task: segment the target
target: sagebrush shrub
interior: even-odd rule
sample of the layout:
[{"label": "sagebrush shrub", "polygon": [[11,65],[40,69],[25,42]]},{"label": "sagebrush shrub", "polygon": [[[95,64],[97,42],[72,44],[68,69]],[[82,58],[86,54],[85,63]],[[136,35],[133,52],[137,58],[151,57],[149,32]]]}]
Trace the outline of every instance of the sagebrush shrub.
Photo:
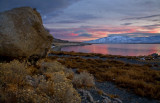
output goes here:
[{"label": "sagebrush shrub", "polygon": [[36,66],[28,66],[24,63],[22,63],[16,60],[15,60],[8,63],[0,63],[0,103],[4,103],[2,102],[9,103],[81,103],[81,99],[79,95],[75,89],[73,88],[71,80],[67,79],[68,75],[73,73],[70,71],[66,70],[66,68],[56,61],[50,62],[52,61],[39,61]]},{"label": "sagebrush shrub", "polygon": [[79,74],[75,74],[73,80],[73,85],[76,87],[93,87],[95,84],[94,77],[90,74],[86,72],[82,72]]}]

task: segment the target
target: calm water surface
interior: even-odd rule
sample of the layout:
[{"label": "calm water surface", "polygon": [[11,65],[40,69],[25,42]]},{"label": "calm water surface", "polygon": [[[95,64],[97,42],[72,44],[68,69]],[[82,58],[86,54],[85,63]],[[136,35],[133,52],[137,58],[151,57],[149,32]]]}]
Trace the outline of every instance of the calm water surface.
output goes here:
[{"label": "calm water surface", "polygon": [[65,47],[60,50],[63,51],[73,51],[77,52],[92,53],[110,54],[114,55],[135,56],[144,55],[148,55],[153,53],[157,53],[160,54],[160,44],[94,44],[90,45],[80,46],[75,46]]}]

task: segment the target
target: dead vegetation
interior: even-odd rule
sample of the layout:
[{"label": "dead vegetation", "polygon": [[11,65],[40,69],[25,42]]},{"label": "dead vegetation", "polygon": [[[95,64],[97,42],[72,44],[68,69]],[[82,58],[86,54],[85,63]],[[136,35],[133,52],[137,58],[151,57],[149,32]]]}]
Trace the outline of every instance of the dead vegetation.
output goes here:
[{"label": "dead vegetation", "polygon": [[[127,89],[128,90],[132,91],[137,94],[141,96],[158,99],[160,98],[160,71],[153,70],[148,67],[150,66],[145,65],[141,66],[141,65],[132,64],[128,64],[120,61],[112,60],[91,59],[85,59],[78,57],[60,57],[62,58],[58,58],[57,60],[68,68],[77,69],[77,73],[80,73],[86,71],[94,75],[95,78],[99,81],[111,81],[118,85],[119,86]],[[52,59],[54,58],[49,58]]]},{"label": "dead vegetation", "polygon": [[15,103],[19,102],[20,103],[81,103],[81,99],[79,95],[75,89],[73,88],[72,81],[66,77],[73,75],[71,71],[67,70],[66,68],[56,61],[49,61],[46,59],[44,59],[39,61],[38,62],[35,66],[29,66],[24,62],[20,62],[16,60],[12,61],[9,63],[0,63],[0,102],[3,103]]},{"label": "dead vegetation", "polygon": [[93,87],[95,84],[94,77],[90,74],[86,72],[82,72],[79,74],[75,74],[73,80],[73,84],[76,88],[89,87]]},{"label": "dead vegetation", "polygon": [[[113,58],[119,59],[117,58],[122,58],[136,60],[146,62],[157,62],[157,61],[154,57],[150,55],[146,56],[125,56],[117,55],[113,55],[105,54],[107,55],[96,53],[85,53],[70,51],[72,52],[58,51],[50,51],[50,54],[57,55],[63,55],[78,56],[93,57],[106,58],[115,59]],[[145,60],[142,60],[143,59]]]}]

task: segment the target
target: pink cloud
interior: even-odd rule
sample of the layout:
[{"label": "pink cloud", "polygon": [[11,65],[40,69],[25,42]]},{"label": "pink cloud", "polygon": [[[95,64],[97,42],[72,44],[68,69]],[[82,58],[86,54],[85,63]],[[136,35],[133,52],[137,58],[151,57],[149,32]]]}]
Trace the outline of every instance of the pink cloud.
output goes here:
[{"label": "pink cloud", "polygon": [[[137,26],[121,26],[115,27],[103,26],[101,27],[89,27],[83,28],[85,27],[81,28],[83,27],[75,28],[70,28],[66,29],[68,28],[62,29],[55,29],[51,30],[51,35],[52,33],[55,38],[57,38],[66,40],[77,41],[83,41],[92,40],[108,36],[108,34],[117,34],[134,33],[160,33],[160,29],[158,28],[148,28],[141,26],[143,27]],[[81,37],[77,35],[83,34],[84,33],[92,34],[92,36],[88,37]]]},{"label": "pink cloud", "polygon": [[80,34],[73,33],[69,33],[68,36],[78,36]]}]

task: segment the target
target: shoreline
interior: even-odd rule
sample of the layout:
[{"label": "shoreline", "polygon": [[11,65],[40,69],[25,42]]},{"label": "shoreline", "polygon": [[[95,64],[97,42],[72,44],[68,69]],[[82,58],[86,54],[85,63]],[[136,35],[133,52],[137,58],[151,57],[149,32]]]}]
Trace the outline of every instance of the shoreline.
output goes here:
[{"label": "shoreline", "polygon": [[77,42],[69,42],[65,43],[53,43],[52,46],[51,50],[56,51],[62,51],[60,50],[64,47],[75,46],[79,46],[92,45],[91,43],[87,43]]},{"label": "shoreline", "polygon": [[[145,52],[147,51],[151,48],[150,47],[149,45],[149,49],[146,49],[142,48],[142,50],[138,48],[131,48],[131,49],[127,47],[128,48],[125,48],[125,44],[119,44],[120,46],[122,45],[122,48],[120,49],[116,47],[113,46],[113,49],[112,46],[111,48],[112,44],[97,44],[97,46],[95,43],[91,43],[75,42],[70,42],[66,43],[53,43],[53,45],[51,49],[51,51],[64,51],[60,49],[63,49],[61,48],[68,47],[73,47],[73,49],[72,51],[77,52],[88,53],[102,54],[105,55],[111,55],[118,56],[116,55],[121,56],[137,56],[135,57],[140,56],[147,56],[153,54],[159,54],[158,49],[157,43],[156,45],[155,43],[157,51],[152,52],[148,53],[150,52]],[[84,48],[82,47],[87,45],[89,46],[90,44],[92,48],[92,45],[98,48],[99,46],[104,45],[104,48],[112,50],[115,49],[115,51],[117,51],[121,50],[123,53],[126,49],[128,52],[126,54],[122,53],[122,54],[118,52],[110,53],[97,52],[97,48],[95,52],[92,52],[93,49],[89,50],[91,51],[85,52],[84,52],[80,50],[76,51],[78,50],[75,51],[74,48],[76,48],[76,46],[83,46],[79,48],[82,48],[83,51]],[[135,50],[135,53],[138,49],[140,53],[138,53],[136,54],[137,53],[130,54],[131,50],[133,53]],[[71,52],[71,50],[65,50],[68,52]],[[107,47],[105,47],[105,45],[109,46]],[[118,44],[113,44],[113,45],[117,45]],[[143,51],[143,50],[145,50],[144,54]],[[149,44],[152,45],[154,44]],[[106,52],[105,50],[104,52]]]}]

